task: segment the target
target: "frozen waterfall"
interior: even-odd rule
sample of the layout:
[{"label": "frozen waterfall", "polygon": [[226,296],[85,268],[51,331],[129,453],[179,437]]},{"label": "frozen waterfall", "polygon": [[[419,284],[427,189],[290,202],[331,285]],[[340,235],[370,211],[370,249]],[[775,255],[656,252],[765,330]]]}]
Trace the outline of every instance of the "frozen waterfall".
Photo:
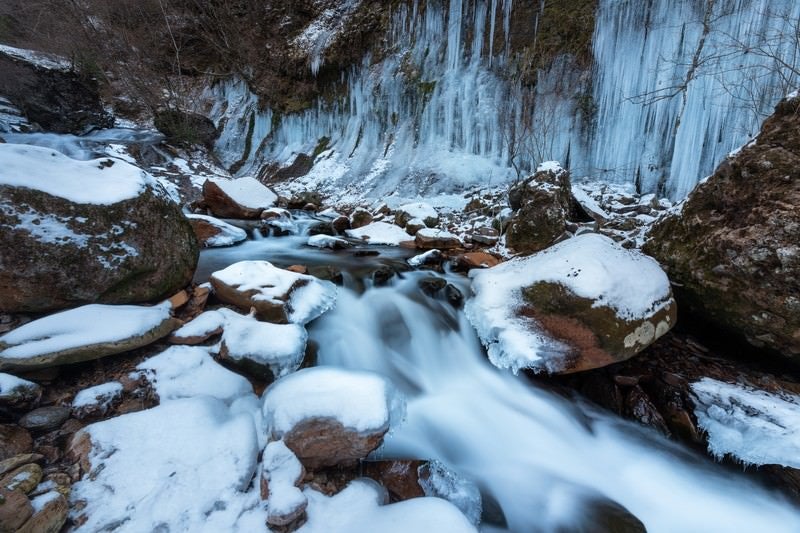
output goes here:
[{"label": "frozen waterfall", "polygon": [[[558,59],[547,71],[539,71],[535,90],[521,88],[511,75],[514,56],[509,37],[511,19],[517,15],[511,0],[463,0],[421,2],[415,0],[394,9],[383,59],[375,62],[368,53],[361,64],[343,75],[339,98],[321,99],[305,112],[284,115],[262,109],[243,81],[234,79],[215,84],[204,96],[214,104],[210,114],[223,130],[216,147],[222,162],[240,174],[257,174],[266,163],[290,164],[299,153],[315,156],[315,165],[302,184],[331,193],[377,197],[399,189],[405,194],[431,194],[460,190],[475,185],[496,185],[516,177],[515,167],[525,173],[542,160],[556,159],[569,164],[575,177],[587,176],[681,199],[730,152],[753,136],[774,104],[798,83],[799,44],[795,31],[800,23],[800,3],[793,0],[647,0],[600,0],[594,25],[592,76],[580,76],[567,58]],[[321,50],[313,49],[313,55],[317,69]]]}]

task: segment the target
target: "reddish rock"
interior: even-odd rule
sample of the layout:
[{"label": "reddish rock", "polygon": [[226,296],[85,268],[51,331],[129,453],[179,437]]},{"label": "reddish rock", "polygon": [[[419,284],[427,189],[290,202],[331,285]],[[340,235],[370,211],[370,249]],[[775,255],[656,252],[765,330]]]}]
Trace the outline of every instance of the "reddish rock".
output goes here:
[{"label": "reddish rock", "polygon": [[33,448],[33,441],[29,432],[21,427],[13,424],[0,425],[0,460],[4,460],[20,454],[24,454],[32,452]]},{"label": "reddish rock", "polygon": [[467,270],[475,268],[490,268],[500,263],[499,259],[492,255],[484,252],[470,252],[457,256],[456,261],[458,266]]},{"label": "reddish rock", "polygon": [[16,532],[33,514],[33,508],[28,497],[23,493],[17,490],[8,490],[4,488],[0,488],[0,531],[4,532]]},{"label": "reddish rock", "polygon": [[384,461],[368,461],[363,464],[363,471],[364,475],[373,479],[387,489],[393,502],[407,500],[412,498],[425,496],[424,492],[419,483],[419,475],[418,470],[425,462],[417,460],[386,460]]},{"label": "reddish rock", "polygon": [[311,418],[299,423],[284,435],[283,439],[286,445],[298,458],[306,468],[312,470],[326,466],[343,465],[353,465],[359,460],[364,458],[381,444],[388,427],[373,433],[362,434],[347,428],[337,421],[331,419]]}]

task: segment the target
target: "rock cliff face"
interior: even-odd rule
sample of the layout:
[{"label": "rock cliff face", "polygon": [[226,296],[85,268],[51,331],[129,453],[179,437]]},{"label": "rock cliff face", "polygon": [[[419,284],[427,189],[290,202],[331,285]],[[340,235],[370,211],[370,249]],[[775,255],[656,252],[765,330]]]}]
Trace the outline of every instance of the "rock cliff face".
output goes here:
[{"label": "rock cliff face", "polygon": [[795,96],[782,101],[764,124],[760,135],[740,151],[723,162],[713,175],[695,189],[679,212],[662,220],[651,231],[644,251],[660,260],[675,285],[675,291],[683,307],[732,332],[743,334],[749,342],[800,362],[800,208],[800,97]]},{"label": "rock cliff face", "polygon": [[99,96],[97,82],[87,77],[72,71],[41,67],[15,58],[0,51],[0,95],[4,96],[24,114],[28,120],[46,130],[61,133],[83,133],[93,128],[113,126],[113,119],[104,109]]}]

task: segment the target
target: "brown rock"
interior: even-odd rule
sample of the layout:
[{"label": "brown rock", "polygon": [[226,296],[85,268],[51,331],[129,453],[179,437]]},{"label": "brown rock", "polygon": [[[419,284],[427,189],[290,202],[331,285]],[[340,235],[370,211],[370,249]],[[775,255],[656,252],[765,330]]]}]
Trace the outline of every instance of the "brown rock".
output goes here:
[{"label": "brown rock", "polygon": [[91,469],[91,463],[89,459],[89,455],[92,449],[92,444],[90,434],[85,431],[79,431],[73,435],[67,447],[66,454],[66,458],[72,463],[77,464],[82,474],[88,473]]},{"label": "brown rock", "polygon": [[308,269],[309,268],[304,265],[292,265],[288,267],[285,269],[296,273],[303,274],[307,274],[309,273]]},{"label": "brown rock", "polygon": [[499,232],[495,228],[487,227],[478,227],[471,236],[472,242],[487,246],[493,246],[499,241]]},{"label": "brown rock", "polygon": [[69,509],[67,499],[62,495],[58,493],[48,493],[38,498],[47,498],[46,502],[16,533],[58,533],[66,522]]},{"label": "brown rock", "polygon": [[17,490],[12,491],[4,488],[0,488],[0,533],[12,533],[18,531],[21,526],[33,515],[33,508],[28,497],[23,493]]},{"label": "brown rock", "polygon": [[426,228],[420,230],[416,233],[414,242],[417,249],[435,249],[446,250],[458,248],[462,246],[460,239],[456,236],[446,231]]},{"label": "brown rock", "polygon": [[763,348],[797,362],[800,356],[800,208],[800,97],[781,101],[771,117],[764,122],[760,135],[735,155],[723,162],[711,177],[696,187],[678,213],[661,220],[650,230],[644,250],[661,262],[674,284],[677,298],[683,308],[759,348]]},{"label": "brown rock", "polygon": [[33,453],[28,453],[26,454],[20,454],[4,460],[0,461],[0,475],[2,475],[21,466],[31,463],[38,463],[42,461],[44,457],[42,455]]},{"label": "brown rock", "polygon": [[459,255],[456,259],[458,266],[464,269],[469,270],[475,268],[490,268],[500,263],[499,259],[492,255],[484,252],[471,252]]},{"label": "brown rock", "polygon": [[263,206],[256,208],[245,207],[239,204],[225,193],[222,188],[211,180],[206,180],[203,185],[203,198],[205,203],[211,211],[216,217],[242,219],[257,219],[261,217],[263,209],[270,206]]},{"label": "brown rock", "polygon": [[189,300],[189,295],[186,290],[182,290],[172,296],[168,299],[173,310],[174,311],[184,306]]},{"label": "brown rock", "polygon": [[37,463],[28,463],[13,470],[4,475],[0,481],[0,487],[11,491],[18,490],[26,494],[29,493],[38,485],[42,478],[42,469]]},{"label": "brown rock", "polygon": [[345,230],[351,229],[351,224],[349,218],[345,216],[339,216],[331,222],[331,226],[337,234],[344,234]]},{"label": "brown rock", "polygon": [[0,460],[4,460],[22,454],[26,454],[32,452],[33,448],[33,441],[29,432],[19,426],[11,424],[0,425]]},{"label": "brown rock", "polygon": [[355,210],[352,214],[350,219],[350,223],[351,229],[356,229],[367,225],[373,222],[373,215],[368,211],[364,209],[360,208]]},{"label": "brown rock", "polygon": [[299,423],[283,436],[284,443],[298,458],[307,469],[313,470],[321,467],[339,465],[353,465],[359,460],[364,458],[381,444],[388,428],[372,433],[362,434],[346,428],[339,422],[331,419],[311,418]]},{"label": "brown rock", "polygon": [[416,460],[386,460],[384,461],[367,461],[362,465],[364,475],[373,479],[379,483],[389,491],[392,502],[403,501],[413,498],[426,496],[419,482],[419,468],[425,462]]}]

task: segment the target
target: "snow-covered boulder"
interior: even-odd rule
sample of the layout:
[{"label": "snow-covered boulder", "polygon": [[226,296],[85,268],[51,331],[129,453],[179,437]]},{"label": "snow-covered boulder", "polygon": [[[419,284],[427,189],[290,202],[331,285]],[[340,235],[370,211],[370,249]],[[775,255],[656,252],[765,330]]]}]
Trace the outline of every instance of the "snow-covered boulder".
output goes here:
[{"label": "snow-covered boulder", "polygon": [[306,328],[298,324],[277,324],[259,321],[253,317],[239,314],[227,309],[220,309],[225,317],[224,329],[219,353],[222,360],[228,362],[254,377],[271,381],[297,370],[304,359],[307,337]]},{"label": "snow-covered boulder", "polygon": [[231,404],[240,398],[252,394],[252,385],[242,376],[227,369],[215,361],[204,347],[174,346],[157,355],[145,360],[137,366],[137,370],[144,373],[150,383],[152,383],[161,403],[201,395],[205,395],[219,399],[227,404]]},{"label": "snow-covered boulder", "polygon": [[216,247],[231,246],[247,239],[247,234],[244,230],[216,218],[204,215],[194,214],[186,214],[187,217],[200,243],[205,247]]},{"label": "snow-covered boulder", "polygon": [[[231,522],[242,512],[240,500],[254,477],[259,449],[253,417],[246,413],[236,414],[220,400],[207,396],[165,402],[152,409],[124,415],[90,425],[76,434],[71,444],[70,453],[86,471],[82,480],[74,484],[70,496],[72,506],[85,505],[74,516],[80,525],[75,530],[85,532],[118,529],[128,531],[213,531],[217,515],[234,512]],[[230,522],[219,527],[218,531],[230,530]],[[224,515],[218,519],[226,523]]]},{"label": "snow-covered boulder", "polygon": [[355,229],[347,230],[346,235],[352,238],[360,239],[374,245],[392,245],[396,246],[403,242],[412,240],[405,230],[396,225],[383,222],[373,222],[365,226]]},{"label": "snow-covered boulder", "polygon": [[38,404],[42,394],[42,388],[37,384],[30,381],[19,378],[10,374],[0,373],[0,408],[23,409],[30,410]]},{"label": "snow-covered boulder", "polygon": [[112,381],[90,387],[82,390],[77,393],[72,403],[72,413],[74,417],[80,420],[95,417],[99,417],[105,415],[113,406],[121,401],[124,387],[119,381]]},{"label": "snow-covered boulder", "polygon": [[265,448],[262,459],[262,469],[260,485],[261,497],[267,501],[267,524],[273,526],[285,526],[293,522],[304,514],[308,501],[306,496],[299,488],[305,474],[305,469],[294,454],[281,440],[269,443]]},{"label": "snow-covered boulder", "polygon": [[50,149],[26,145],[0,144],[0,249],[15,252],[0,254],[0,312],[40,312],[88,303],[130,303],[156,300],[174,293],[191,280],[198,258],[198,247],[195,235],[179,207],[170,200],[156,181],[140,168],[120,160],[107,158],[87,161],[74,160]]},{"label": "snow-covered boulder", "polygon": [[222,333],[225,321],[225,317],[220,311],[214,310],[210,310],[202,313],[181,327],[172,334],[169,339],[173,344],[196,345],[204,342],[214,336]]},{"label": "snow-covered boulder", "polygon": [[307,243],[310,246],[320,248],[326,248],[336,250],[345,249],[350,247],[353,245],[348,241],[341,238],[321,234],[309,236]]},{"label": "snow-covered boulder", "polygon": [[264,395],[263,412],[269,440],[283,440],[307,468],[313,469],[318,467],[352,463],[365,457],[380,445],[391,424],[399,419],[404,409],[404,401],[388,382],[378,374],[328,367],[315,367],[298,371],[271,384]]},{"label": "snow-covered boulder", "polygon": [[304,526],[298,529],[298,533],[342,533],[365,532],[397,533],[420,532],[453,533],[477,533],[477,529],[468,520],[455,506],[443,499],[434,497],[421,497],[386,505],[384,499],[385,493],[380,486],[370,480],[356,479],[336,495],[329,497],[310,488],[304,491],[309,501],[307,510],[308,520]]},{"label": "snow-covered boulder", "polygon": [[50,315],[26,324],[0,337],[0,370],[11,369],[27,370],[85,361],[131,350],[147,345],[167,335],[180,324],[171,315],[171,307],[168,301],[156,306],[114,306],[93,304]]},{"label": "snow-covered boulder", "polygon": [[516,258],[489,269],[471,271],[473,296],[467,303],[467,314],[487,349],[491,361],[498,367],[516,370],[526,368],[554,373],[567,373],[600,367],[630,358],[667,332],[676,322],[677,310],[668,279],[656,261],[638,252],[625,249],[608,238],[597,234],[588,234],[569,239],[533,256]]},{"label": "snow-covered boulder", "polygon": [[434,249],[445,250],[457,248],[462,246],[460,239],[455,235],[445,230],[429,228],[424,228],[416,232],[415,239],[415,246],[420,249]]},{"label": "snow-covered boulder", "polygon": [[278,198],[276,194],[257,180],[251,177],[243,177],[238,179],[208,178],[203,185],[203,200],[205,205],[216,217],[246,219],[256,219],[260,217],[263,210],[272,207]]},{"label": "snow-covered boulder", "polygon": [[401,227],[405,227],[409,221],[416,219],[420,220],[428,227],[435,227],[439,221],[439,215],[435,208],[428,204],[423,202],[416,202],[403,205],[398,208],[395,213],[395,223]]},{"label": "snow-covered boulder", "polygon": [[218,298],[247,311],[254,307],[259,318],[276,323],[293,323],[304,324],[320,316],[335,305],[336,293],[336,286],[330,282],[276,267],[267,261],[241,261],[212,274],[210,280]]}]

